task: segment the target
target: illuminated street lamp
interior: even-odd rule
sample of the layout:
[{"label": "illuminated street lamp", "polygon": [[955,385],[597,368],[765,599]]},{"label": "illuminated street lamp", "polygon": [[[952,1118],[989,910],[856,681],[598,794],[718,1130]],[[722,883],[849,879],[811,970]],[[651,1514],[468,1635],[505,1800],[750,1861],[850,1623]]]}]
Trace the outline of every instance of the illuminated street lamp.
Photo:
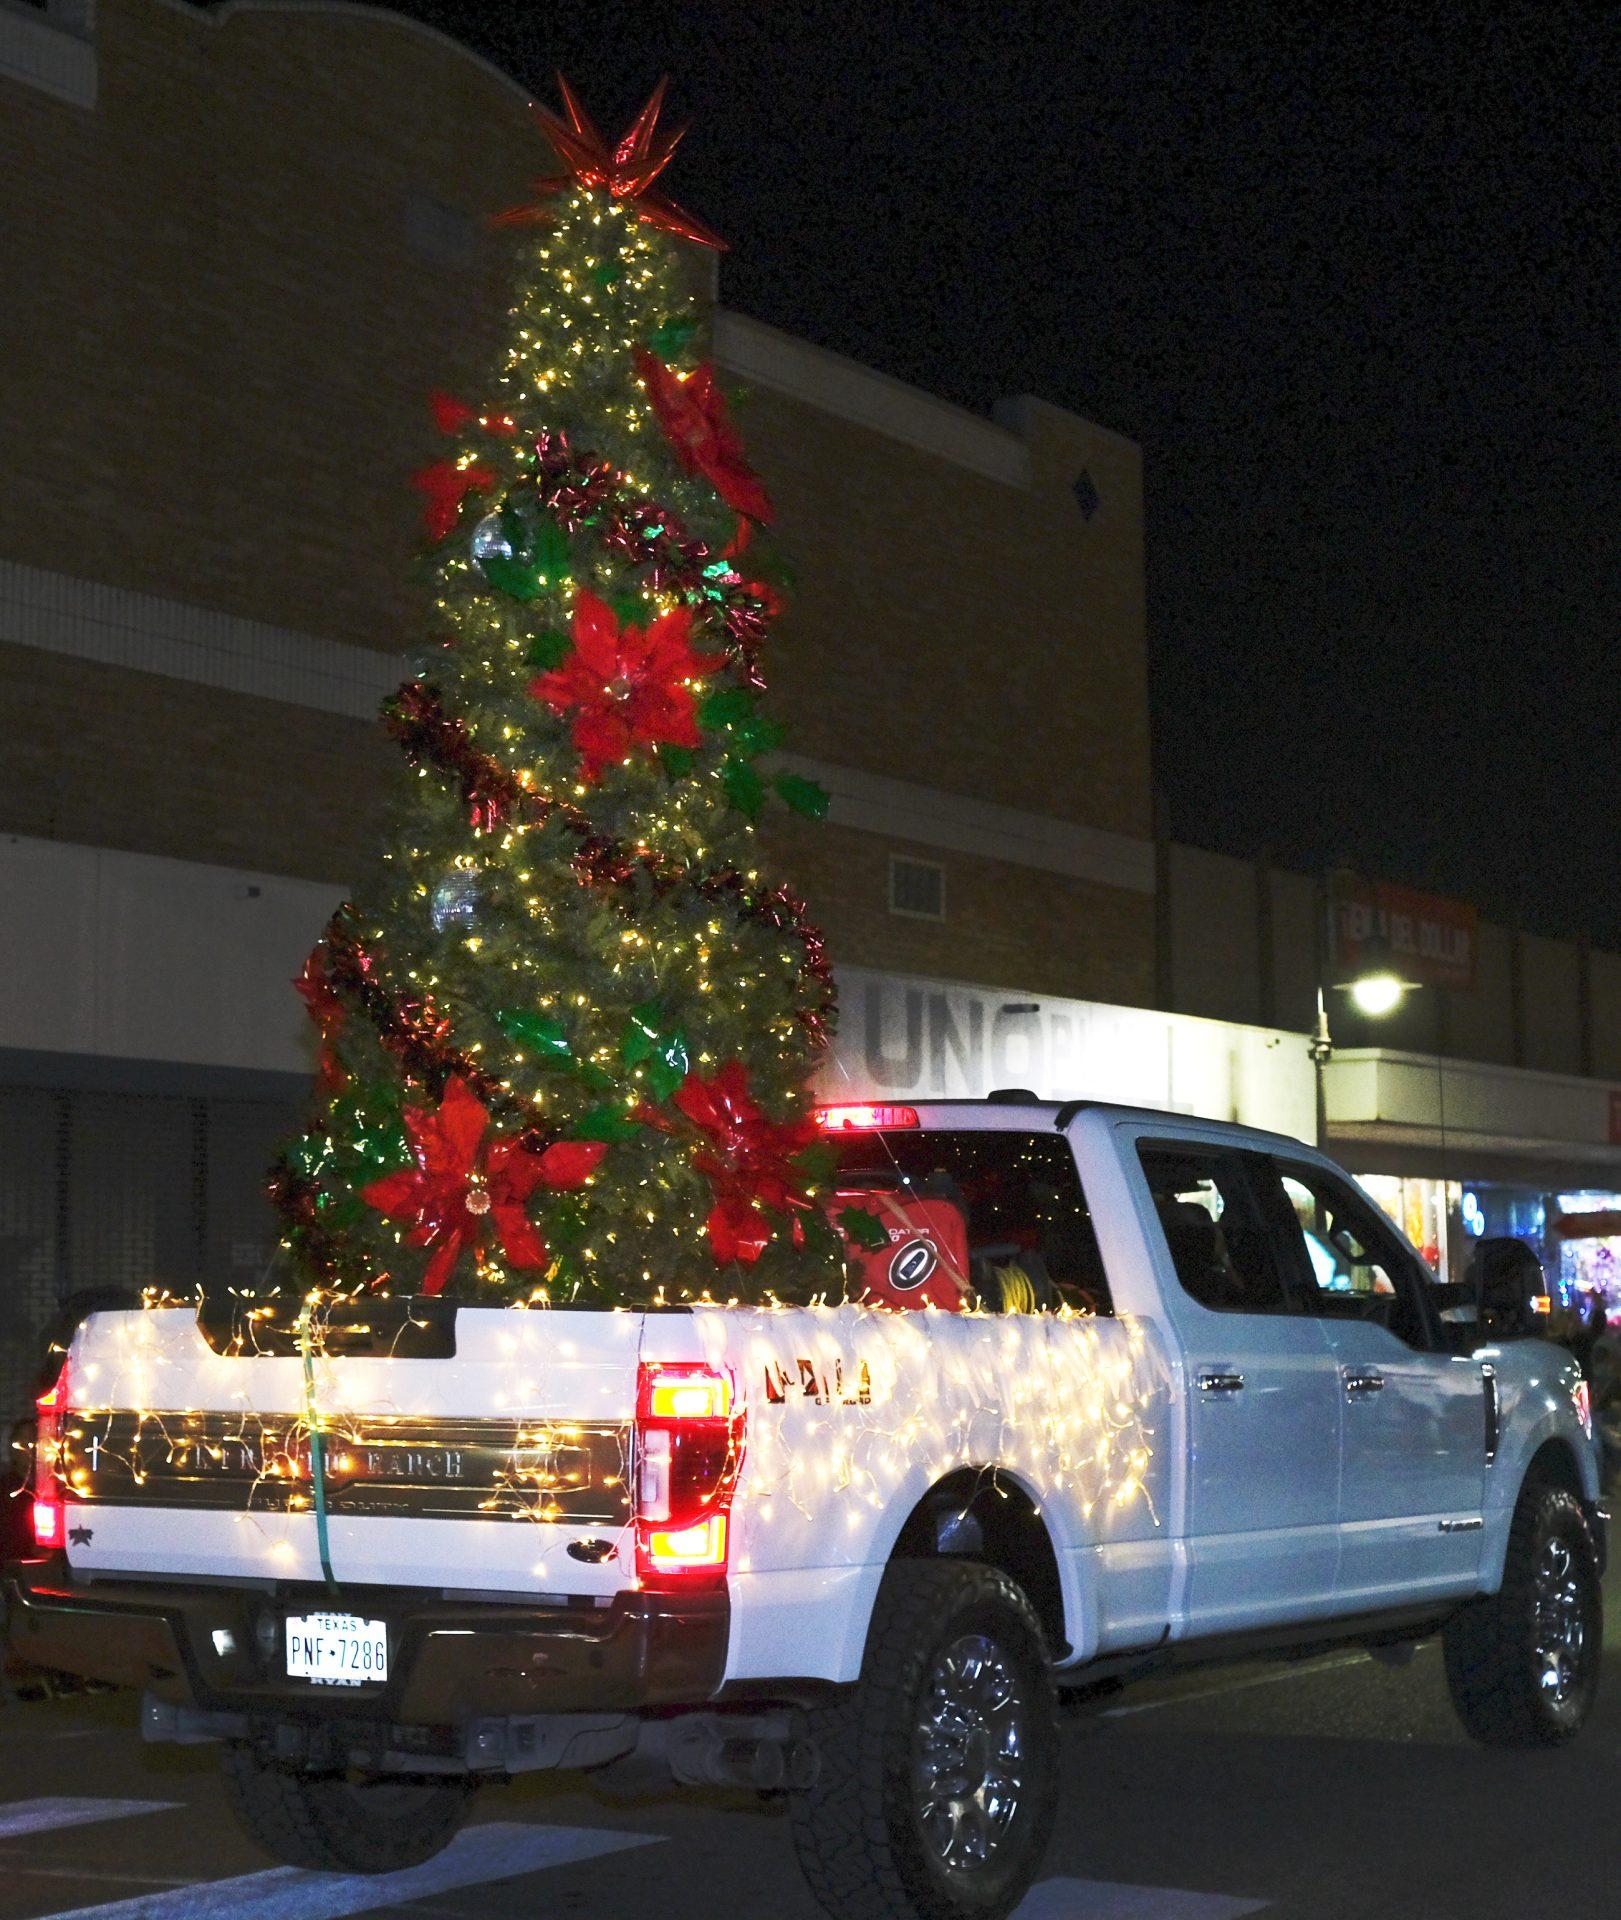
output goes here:
[{"label": "illuminated street lamp", "polygon": [[[1361,969],[1350,979],[1333,983],[1336,989],[1347,993],[1354,1007],[1365,1016],[1376,1019],[1386,1017],[1395,1011],[1418,983],[1404,979],[1395,969],[1382,942],[1370,941],[1365,945]],[[1309,1048],[1316,1072],[1317,1145],[1321,1146],[1326,1142],[1326,1101],[1325,1070],[1335,1048],[1328,1023],[1326,991],[1320,978],[1317,987],[1317,1027]]]},{"label": "illuminated street lamp", "polygon": [[1370,1017],[1383,1017],[1395,1010],[1405,996],[1409,985],[1392,970],[1380,970],[1363,974],[1348,984],[1347,990],[1357,1010]]}]

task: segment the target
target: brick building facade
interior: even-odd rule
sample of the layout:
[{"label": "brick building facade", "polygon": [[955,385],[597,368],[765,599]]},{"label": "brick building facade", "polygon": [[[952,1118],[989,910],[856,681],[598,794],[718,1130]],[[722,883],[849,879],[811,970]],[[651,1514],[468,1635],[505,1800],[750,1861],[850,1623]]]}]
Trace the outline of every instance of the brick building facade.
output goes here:
[{"label": "brick building facade", "polygon": [[[16,913],[0,952],[14,986],[0,1028],[0,1344],[32,1339],[51,1297],[88,1283],[252,1265],[270,1230],[251,1176],[290,1111],[288,1060],[260,1038],[286,1019],[285,975],[372,840],[389,747],[374,712],[423,630],[425,605],[411,579],[419,507],[407,476],[437,450],[424,399],[433,386],[477,395],[497,354],[513,240],[484,222],[547,166],[521,88],[438,32],[359,5],[234,4],[204,12],[173,0],[0,0],[1,362],[8,370],[0,517],[0,695],[11,718],[0,766],[0,834]],[[744,396],[742,424],[801,583],[767,662],[793,757],[834,795],[828,824],[772,821],[770,856],[812,900],[837,966],[970,980],[994,988],[1142,1005],[1152,999],[1154,926],[1140,454],[1117,434],[1032,399],[983,419],[720,307],[715,356]]]}]

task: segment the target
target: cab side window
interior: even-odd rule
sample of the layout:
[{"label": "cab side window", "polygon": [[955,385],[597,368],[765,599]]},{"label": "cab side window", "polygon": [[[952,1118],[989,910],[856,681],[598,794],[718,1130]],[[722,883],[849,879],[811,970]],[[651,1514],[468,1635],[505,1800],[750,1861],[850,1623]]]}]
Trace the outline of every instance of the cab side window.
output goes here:
[{"label": "cab side window", "polygon": [[1218,1312],[1281,1314],[1299,1310],[1287,1288],[1251,1184],[1246,1155],[1211,1148],[1145,1142],[1139,1147],[1140,1159],[1171,1263],[1183,1291],[1201,1306]]},{"label": "cab side window", "polygon": [[1317,1167],[1279,1165],[1278,1170],[1286,1206],[1279,1215],[1292,1247],[1309,1311],[1321,1317],[1374,1320],[1412,1347],[1426,1349],[1434,1344],[1421,1266],[1377,1208],[1347,1183]]}]

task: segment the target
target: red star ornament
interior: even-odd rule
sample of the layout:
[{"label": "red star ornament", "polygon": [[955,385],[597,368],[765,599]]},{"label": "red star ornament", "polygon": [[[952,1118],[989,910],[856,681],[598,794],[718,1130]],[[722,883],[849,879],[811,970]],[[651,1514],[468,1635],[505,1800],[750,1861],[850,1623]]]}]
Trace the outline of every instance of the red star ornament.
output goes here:
[{"label": "red star ornament", "polygon": [[713,230],[651,187],[668,164],[686,129],[669,136],[657,136],[657,123],[668,81],[661,79],[643,109],[615,147],[610,148],[582,108],[567,81],[559,73],[557,81],[567,120],[532,102],[530,108],[567,171],[564,177],[534,182],[538,202],[513,208],[495,217],[499,224],[541,223],[551,218],[550,199],[570,177],[586,188],[606,190],[614,199],[629,204],[643,223],[719,251],[727,244]]},{"label": "red star ornament", "polygon": [[429,1296],[441,1293],[463,1252],[493,1237],[508,1264],[522,1271],[546,1266],[548,1249],[527,1212],[527,1201],[537,1185],[560,1191],[580,1188],[607,1152],[599,1142],[558,1142],[540,1152],[518,1140],[503,1138],[484,1143],[490,1115],[463,1078],[450,1079],[438,1109],[407,1108],[403,1124],[416,1164],[387,1175],[361,1189],[361,1198],[387,1216],[410,1221],[407,1244],[435,1249],[423,1274],[422,1291]]},{"label": "red star ornament", "polygon": [[720,667],[723,657],[697,654],[691,648],[692,610],[680,606],[643,627],[619,626],[611,609],[587,589],[576,597],[572,623],[573,651],[563,664],[533,679],[528,690],[558,713],[573,712],[572,738],[581,757],[580,778],[593,785],[608,766],[627,761],[635,751],[667,744],[695,748],[701,744],[692,681]]},{"label": "red star ornament", "polygon": [[717,1264],[756,1262],[774,1233],[768,1213],[791,1216],[812,1206],[801,1175],[791,1158],[815,1142],[818,1128],[809,1116],[790,1124],[771,1120],[750,1094],[746,1067],[733,1059],[707,1079],[692,1070],[673,1097],[673,1103],[707,1138],[705,1149],[694,1156],[693,1164],[709,1178],[716,1200],[705,1224],[711,1252]]}]

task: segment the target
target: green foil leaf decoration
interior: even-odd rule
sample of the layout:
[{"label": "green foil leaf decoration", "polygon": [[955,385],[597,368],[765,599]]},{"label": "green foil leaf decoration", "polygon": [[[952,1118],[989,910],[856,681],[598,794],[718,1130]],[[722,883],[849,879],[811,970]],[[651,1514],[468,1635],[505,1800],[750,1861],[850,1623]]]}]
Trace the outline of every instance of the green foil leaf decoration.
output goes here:
[{"label": "green foil leaf decoration", "polygon": [[572,650],[573,642],[569,635],[557,630],[547,630],[537,634],[531,641],[525,653],[526,663],[544,672],[560,666]]},{"label": "green foil leaf decoration", "polygon": [[356,1154],[367,1177],[374,1177],[406,1164],[411,1158],[409,1144],[403,1128],[395,1124],[374,1134],[362,1136],[356,1143]]},{"label": "green foil leaf decoration", "polygon": [[658,757],[667,775],[672,781],[683,779],[690,774],[696,762],[696,753],[693,749],[672,745],[663,745],[658,748]]},{"label": "green foil leaf decoration", "polygon": [[724,686],[709,692],[699,701],[697,711],[700,724],[707,728],[730,727],[749,718],[756,709],[756,696],[746,689],[733,686]]},{"label": "green foil leaf decoration", "polygon": [[841,1210],[836,1217],[838,1227],[851,1243],[865,1251],[878,1251],[888,1245],[888,1231],[882,1222],[873,1214],[861,1208],[849,1207]]},{"label": "green foil leaf decoration", "polygon": [[777,775],[773,783],[775,790],[784,803],[794,811],[808,818],[820,820],[826,818],[830,804],[830,797],[826,789],[813,780],[789,773]]},{"label": "green foil leaf decoration", "polygon": [[291,1143],[284,1152],[284,1163],[293,1171],[306,1178],[313,1178],[321,1172],[329,1157],[331,1149],[329,1140],[319,1133],[306,1133]]},{"label": "green foil leaf decoration", "polygon": [[585,1205],[577,1196],[564,1194],[553,1198],[546,1208],[544,1231],[548,1244],[552,1246],[565,1246],[574,1244],[583,1236],[587,1222]]},{"label": "green foil leaf decoration", "polygon": [[696,331],[697,323],[692,316],[682,315],[665,320],[649,335],[649,343],[653,351],[666,362],[689,345]]},{"label": "green foil leaf decoration", "polygon": [[562,1022],[552,1016],[521,1009],[502,1009],[495,1014],[496,1023],[506,1035],[525,1051],[546,1059],[565,1061],[572,1059],[572,1048]]},{"label": "green foil leaf decoration", "polygon": [[521,602],[532,600],[541,590],[542,581],[536,566],[519,558],[491,555],[479,563],[486,578],[497,590]]},{"label": "green foil leaf decoration", "polygon": [[624,1109],[610,1106],[600,1106],[588,1110],[573,1129],[574,1136],[580,1139],[619,1144],[634,1138],[640,1130],[641,1123],[632,1118]]},{"label": "green foil leaf decoration", "polygon": [[769,752],[780,746],[786,736],[783,726],[761,713],[755,712],[745,717],[733,730],[733,741],[739,751],[752,755]]},{"label": "green foil leaf decoration", "polygon": [[667,1026],[667,1013],[659,1001],[649,1001],[633,1009],[630,1023],[622,1043],[622,1054],[628,1067],[641,1066],[656,1101],[662,1105],[682,1085],[690,1068],[690,1057],[684,1032],[680,1028]]},{"label": "green foil leaf decoration", "polygon": [[572,572],[572,556],[568,537],[555,521],[545,518],[536,530],[532,558],[540,573],[553,582],[566,577]]},{"label": "green foil leaf decoration", "polygon": [[515,557],[528,558],[530,542],[529,523],[515,502],[509,497],[499,509],[499,522],[503,536]]},{"label": "green foil leaf decoration", "polygon": [[765,790],[761,776],[746,759],[728,758],[723,767],[721,777],[723,788],[731,805],[751,819],[758,814],[763,803]]}]

